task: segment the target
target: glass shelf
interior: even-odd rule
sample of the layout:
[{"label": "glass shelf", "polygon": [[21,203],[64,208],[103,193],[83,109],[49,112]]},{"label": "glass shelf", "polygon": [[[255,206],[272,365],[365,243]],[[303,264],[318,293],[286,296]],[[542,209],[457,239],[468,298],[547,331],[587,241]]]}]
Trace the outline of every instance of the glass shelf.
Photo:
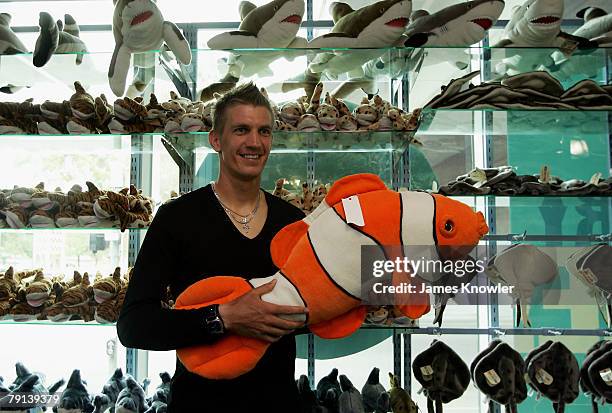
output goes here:
[{"label": "glass shelf", "polygon": [[553,135],[574,136],[598,134],[607,134],[611,129],[609,122],[612,111],[530,110],[491,110],[439,109],[424,109],[422,113],[422,119],[417,135],[448,136],[475,136],[484,134],[484,126],[487,125],[486,134],[492,137],[513,135],[527,138],[540,135]]},{"label": "glass shelf", "polygon": [[116,327],[116,323],[101,324],[94,321],[87,322],[80,320],[69,321],[63,322],[54,322],[47,320],[17,321],[8,319],[4,320],[0,320],[0,325],[32,325],[55,326],[83,326],[112,327]]}]

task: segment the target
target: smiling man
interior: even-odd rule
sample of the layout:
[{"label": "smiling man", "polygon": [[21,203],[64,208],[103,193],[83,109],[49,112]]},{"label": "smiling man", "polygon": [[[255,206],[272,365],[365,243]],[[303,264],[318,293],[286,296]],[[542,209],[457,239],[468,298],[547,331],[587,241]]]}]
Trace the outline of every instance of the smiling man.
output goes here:
[{"label": "smiling man", "polygon": [[272,141],[273,113],[269,102],[251,82],[231,90],[217,101],[213,117],[213,129],[209,135],[210,145],[219,154],[220,172],[216,182],[186,194],[160,207],[148,231],[135,265],[117,327],[119,337],[124,346],[149,350],[171,350],[213,341],[221,337],[227,332],[261,339],[272,343],[264,357],[251,372],[232,380],[212,380],[190,373],[177,358],[176,373],[172,380],[168,413],[242,411],[297,412],[297,391],[294,380],[295,354],[295,341],[292,333],[303,324],[281,318],[280,314],[304,314],[307,310],[302,307],[280,306],[264,302],[260,297],[275,288],[273,283],[265,284],[226,304],[193,310],[162,309],[160,299],[168,287],[175,298],[190,285],[204,278],[217,275],[235,275],[249,279],[271,276],[277,271],[270,256],[270,243],[275,234],[285,226],[302,218],[303,214],[300,210],[260,189],[261,176],[270,152]]}]

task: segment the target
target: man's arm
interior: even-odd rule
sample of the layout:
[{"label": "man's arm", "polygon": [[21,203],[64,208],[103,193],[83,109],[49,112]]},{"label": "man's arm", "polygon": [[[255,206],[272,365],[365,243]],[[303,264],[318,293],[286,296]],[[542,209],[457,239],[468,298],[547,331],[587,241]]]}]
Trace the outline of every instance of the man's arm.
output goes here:
[{"label": "man's arm", "polygon": [[171,350],[212,341],[216,338],[207,331],[204,325],[204,309],[184,310],[164,309],[161,305],[161,297],[166,288],[168,279],[176,269],[175,264],[178,258],[177,244],[168,227],[170,220],[166,206],[161,206],[158,211],[146,235],[133,270],[124,302],[117,324],[118,336],[123,346],[148,350]]}]

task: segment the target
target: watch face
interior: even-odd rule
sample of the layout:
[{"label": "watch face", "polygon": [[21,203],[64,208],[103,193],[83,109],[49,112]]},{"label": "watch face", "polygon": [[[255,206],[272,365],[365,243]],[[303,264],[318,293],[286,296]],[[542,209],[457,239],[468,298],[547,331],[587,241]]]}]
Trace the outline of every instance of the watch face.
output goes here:
[{"label": "watch face", "polygon": [[217,319],[208,323],[208,327],[210,332],[214,334],[218,334],[223,333],[223,325],[221,321],[222,320]]}]

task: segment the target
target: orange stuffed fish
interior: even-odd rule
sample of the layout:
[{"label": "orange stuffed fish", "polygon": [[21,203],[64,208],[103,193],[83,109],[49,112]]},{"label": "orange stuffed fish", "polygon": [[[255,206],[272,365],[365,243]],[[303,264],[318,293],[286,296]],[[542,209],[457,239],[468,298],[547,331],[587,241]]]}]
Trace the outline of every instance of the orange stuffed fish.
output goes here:
[{"label": "orange stuffed fish", "polygon": [[[263,301],[284,305],[305,306],[309,310],[306,322],[311,332],[323,338],[340,338],[350,335],[363,324],[367,308],[361,304],[361,245],[382,246],[387,259],[395,259],[386,246],[416,245],[459,246],[475,246],[488,229],[482,214],[474,212],[466,205],[442,196],[419,192],[389,190],[378,176],[370,174],[358,174],[342,178],[333,185],[321,205],[307,217],[284,228],[275,236],[271,244],[271,256],[279,271],[270,277],[247,280],[238,277],[222,276],[204,279],[187,288],[178,298],[175,304],[176,309],[190,309],[228,302],[273,279],[277,280],[274,290],[262,296]],[[250,371],[262,357],[269,344],[257,339],[229,334],[212,344],[194,346],[177,350],[178,357],[189,371],[211,379],[231,379]],[[416,319],[429,311],[428,295],[408,294],[408,301],[399,306],[400,310],[409,317]],[[347,223],[342,200],[350,197],[357,198],[363,218],[363,227]],[[393,273],[393,284],[402,280]]]}]

